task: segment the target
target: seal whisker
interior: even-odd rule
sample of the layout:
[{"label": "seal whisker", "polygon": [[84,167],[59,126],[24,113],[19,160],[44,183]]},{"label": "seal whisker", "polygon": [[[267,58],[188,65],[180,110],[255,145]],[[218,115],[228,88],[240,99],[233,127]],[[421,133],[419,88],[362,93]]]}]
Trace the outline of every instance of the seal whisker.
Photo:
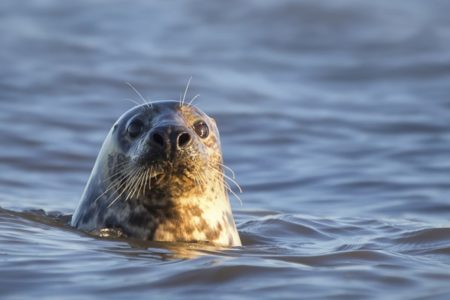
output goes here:
[{"label": "seal whisker", "polygon": [[[120,169],[107,177],[103,180],[104,182],[111,179],[116,176],[122,173],[124,173],[128,171],[129,170],[133,169],[135,167],[132,165],[128,165],[130,166],[127,166]],[[123,164],[123,166],[127,165],[125,164]],[[114,167],[117,168],[117,166]]]},{"label": "seal whisker", "polygon": [[192,104],[199,96],[200,98],[200,94],[196,94],[190,101],[188,104],[188,106],[192,106]]},{"label": "seal whisker", "polygon": [[230,185],[229,184],[225,179],[222,173],[221,172],[216,170],[211,167],[211,171],[212,170],[216,172],[212,174],[213,181],[214,180],[222,183],[224,188],[227,189],[231,189]]},{"label": "seal whisker", "polygon": [[140,168],[135,173],[132,178],[134,180],[129,180],[134,182],[130,185],[130,194],[129,192],[125,200],[126,201],[133,197],[138,190],[139,183],[140,177],[141,172],[142,174],[142,169]]},{"label": "seal whisker", "polygon": [[131,169],[129,171],[125,171],[127,172],[121,178],[118,183],[121,184],[117,186],[117,190],[118,190],[122,189],[126,191],[128,188],[130,183],[130,179],[134,176],[135,172],[135,170]]},{"label": "seal whisker", "polygon": [[240,204],[240,206],[243,206],[243,203],[240,197],[233,191],[229,188],[227,189],[233,194]]},{"label": "seal whisker", "polygon": [[114,181],[121,178],[127,172],[133,169],[132,165],[118,171],[113,174],[112,174],[103,180],[103,182],[110,181]]},{"label": "seal whisker", "polygon": [[143,175],[144,171],[142,170],[141,170],[136,177],[137,177],[136,181],[137,183],[134,189],[137,197],[139,197],[140,191],[141,191],[141,187],[143,180]]},{"label": "seal whisker", "polygon": [[116,186],[116,182],[114,181],[112,181],[110,185],[106,188],[104,192],[99,195],[98,197],[93,200],[93,202],[96,202],[109,191],[115,187]]},{"label": "seal whisker", "polygon": [[126,160],[127,161],[124,161],[116,163],[112,166],[110,167],[116,168],[120,166],[127,165],[125,164],[130,164],[130,162]]},{"label": "seal whisker", "polygon": [[140,194],[144,195],[143,185],[144,187],[146,183],[145,178],[147,171],[144,167],[139,174],[139,183],[137,191],[137,196],[141,195]]},{"label": "seal whisker", "polygon": [[124,179],[124,180],[117,188],[113,194],[117,193],[117,197],[107,206],[110,207],[118,200],[124,195],[128,193],[128,190],[130,182],[129,181],[130,177],[128,177]]},{"label": "seal whisker", "polygon": [[129,172],[125,178],[124,178],[122,183],[120,183],[120,187],[119,185],[113,194],[113,195],[121,189],[123,189],[118,195],[107,207],[108,208],[109,208],[114,205],[115,202],[126,192],[127,192],[129,184],[129,180],[133,175],[131,174],[134,174],[138,171],[136,170]]},{"label": "seal whisker", "polygon": [[129,101],[138,106],[142,104],[133,99],[129,98],[125,98],[124,100]]},{"label": "seal whisker", "polygon": [[208,184],[208,179],[207,181],[206,173],[199,168],[195,168],[193,173],[195,174],[194,179],[196,179],[197,187],[200,189]]},{"label": "seal whisker", "polygon": [[145,194],[145,187],[147,183],[147,179],[148,169],[144,169],[142,173],[142,181],[140,187],[140,192],[142,195],[143,197]]},{"label": "seal whisker", "polygon": [[243,191],[239,184],[238,185],[237,181],[227,175],[222,171],[214,168],[215,167],[211,167],[211,171],[212,169],[213,171],[221,173],[221,175],[225,177],[226,179],[230,181],[238,188],[240,193],[243,193]]},{"label": "seal whisker", "polygon": [[122,195],[124,191],[122,192],[112,201],[111,202],[107,207],[108,208],[112,207],[119,199]]},{"label": "seal whisker", "polygon": [[123,191],[127,193],[127,197],[128,196],[132,189],[135,183],[135,181],[133,180],[140,169],[136,169],[129,172],[127,177],[124,179],[125,185],[122,187]]},{"label": "seal whisker", "polygon": [[[129,161],[122,161],[124,162],[117,163],[110,167],[114,172],[113,175],[109,175],[112,176],[115,174],[117,174],[123,171],[123,167],[129,165],[129,167],[132,167],[132,163],[131,165]],[[110,178],[109,176],[108,178]]]},{"label": "seal whisker", "polygon": [[239,190],[240,193],[243,193],[243,191],[241,187],[234,179],[223,173],[223,176],[227,179],[231,181],[231,182],[235,184],[235,185]]},{"label": "seal whisker", "polygon": [[153,171],[153,167],[151,167],[150,170],[150,178],[148,183],[149,187],[149,191],[151,191],[151,180]]},{"label": "seal whisker", "polygon": [[[116,173],[116,175],[114,175],[114,177],[119,176],[116,178],[110,178],[111,184],[118,184],[125,180],[129,175],[129,173],[132,169],[132,167],[130,167],[126,170],[121,172]],[[121,173],[124,172],[123,174],[119,175],[117,175]]]},{"label": "seal whisker", "polygon": [[144,197],[145,193],[145,189],[148,184],[149,176],[149,169],[146,169],[145,172],[145,179],[142,186],[142,194]]},{"label": "seal whisker", "polygon": [[210,170],[214,171],[216,176],[222,176],[222,179],[219,177],[215,177],[219,180],[223,180],[221,181],[224,183],[224,187],[238,200],[241,206],[242,206],[242,201],[240,197],[234,192],[226,180],[227,179],[234,183],[238,188],[241,194],[242,192],[242,190],[237,182],[225,174],[224,173],[224,172],[215,168],[213,167],[215,166],[210,166]]},{"label": "seal whisker", "polygon": [[153,177],[152,178],[153,174],[153,167],[151,167],[150,170],[149,175],[149,177],[148,186],[150,192],[152,188],[152,184],[151,181]]},{"label": "seal whisker", "polygon": [[[111,182],[105,190],[105,191],[98,196],[94,201],[95,202],[98,200],[109,191],[114,188],[117,188],[121,181],[127,177],[127,174],[122,174],[119,178],[111,180]],[[121,171],[117,172],[112,176],[111,176],[103,181],[105,181],[110,179],[120,173],[124,171],[122,169]],[[131,167],[130,168],[131,170]]]},{"label": "seal whisker", "polygon": [[225,182],[225,186],[228,191],[238,200],[241,206],[243,205],[241,198],[231,189],[229,185]]},{"label": "seal whisker", "polygon": [[222,167],[230,171],[232,174],[233,179],[236,179],[236,177],[235,173],[231,168],[226,165],[222,163],[219,163]]},{"label": "seal whisker", "polygon": [[140,195],[142,190],[142,186],[144,182],[145,174],[145,170],[142,170],[139,174],[137,190],[136,192],[138,197]]},{"label": "seal whisker", "polygon": [[138,97],[142,100],[143,104],[146,104],[146,101],[142,94],[129,82],[126,82],[127,85],[135,92]]},{"label": "seal whisker", "polygon": [[131,190],[125,201],[127,201],[134,196],[138,196],[139,187],[141,176],[140,178],[141,170],[133,177],[132,181],[134,182],[131,188]]},{"label": "seal whisker", "polygon": [[181,106],[184,105],[185,100],[186,96],[187,93],[190,85],[191,79],[192,81],[192,77],[191,75],[187,83],[186,87],[184,91],[183,97],[181,103],[180,107]]},{"label": "seal whisker", "polygon": [[146,100],[143,96],[130,82],[126,82],[127,85],[136,93],[138,97],[142,100],[143,104],[147,105],[147,107],[152,108],[152,103]]}]

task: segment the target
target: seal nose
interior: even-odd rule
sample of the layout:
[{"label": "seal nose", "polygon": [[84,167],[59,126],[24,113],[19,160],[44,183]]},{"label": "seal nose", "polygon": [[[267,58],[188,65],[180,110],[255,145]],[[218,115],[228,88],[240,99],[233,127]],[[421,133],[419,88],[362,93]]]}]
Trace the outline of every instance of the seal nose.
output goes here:
[{"label": "seal nose", "polygon": [[178,132],[176,138],[176,144],[178,149],[181,149],[187,147],[190,143],[191,139],[191,135],[187,132]]},{"label": "seal nose", "polygon": [[187,147],[191,144],[192,138],[190,133],[186,131],[186,129],[182,127],[175,127],[169,126],[155,129],[152,133],[150,137],[150,143],[155,146],[161,149],[169,152],[173,150],[177,151],[183,149]]},{"label": "seal nose", "polygon": [[166,143],[167,145],[166,138],[163,132],[154,132],[151,136],[151,142],[152,142],[160,147],[165,148]]}]

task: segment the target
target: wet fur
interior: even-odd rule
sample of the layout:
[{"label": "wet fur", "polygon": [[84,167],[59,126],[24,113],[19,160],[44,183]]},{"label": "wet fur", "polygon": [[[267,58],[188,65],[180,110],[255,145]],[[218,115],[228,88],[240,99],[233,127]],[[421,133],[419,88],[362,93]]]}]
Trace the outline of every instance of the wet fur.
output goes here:
[{"label": "wet fur", "polygon": [[[223,178],[222,159],[219,134],[214,121],[199,110],[189,104],[183,104],[173,101],[163,101],[136,107],[124,114],[112,128],[105,140],[79,205],[72,219],[72,225],[85,231],[100,233],[107,229],[119,230],[122,235],[143,239],[161,241],[204,242],[227,246],[237,246],[241,245],[232,214],[227,194],[227,185]],[[128,138],[125,131],[128,123],[137,116],[147,121],[147,131],[168,121],[186,127],[194,138],[190,147],[184,151],[170,154],[170,158],[160,160],[145,141],[145,135],[134,141]],[[210,135],[204,140],[199,138],[192,129],[192,124],[200,118],[205,121],[210,129]]]}]

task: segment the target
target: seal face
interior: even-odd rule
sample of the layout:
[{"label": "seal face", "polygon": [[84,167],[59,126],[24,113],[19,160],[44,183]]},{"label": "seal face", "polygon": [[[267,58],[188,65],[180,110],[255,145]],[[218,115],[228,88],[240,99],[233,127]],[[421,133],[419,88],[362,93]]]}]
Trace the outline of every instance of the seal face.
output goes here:
[{"label": "seal face", "polygon": [[109,132],[104,142],[79,204],[72,218],[71,225],[82,230],[99,233],[109,230],[115,230],[126,236],[142,239],[161,241],[196,242],[209,242],[217,245],[230,246],[240,246],[241,242],[233,218],[223,176],[223,163],[218,130],[214,120],[195,107],[174,101],[160,101],[135,107],[122,115]]}]

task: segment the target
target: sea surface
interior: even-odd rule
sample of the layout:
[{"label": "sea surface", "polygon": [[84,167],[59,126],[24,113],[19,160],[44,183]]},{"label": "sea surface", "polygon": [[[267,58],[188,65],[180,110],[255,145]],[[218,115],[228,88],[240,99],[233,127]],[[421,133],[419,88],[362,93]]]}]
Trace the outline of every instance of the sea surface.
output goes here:
[{"label": "sea surface", "polygon": [[[291,0],[205,1],[196,0],[154,1],[85,0],[73,1],[42,0],[0,1],[0,261],[0,299],[450,299],[450,2],[442,0],[358,1],[354,0],[312,1]],[[126,83],[132,83],[148,100],[178,99],[192,76],[188,99],[200,94],[194,104],[216,119],[221,133],[225,163],[234,170],[243,191],[240,201],[230,196],[243,247],[228,249],[218,249],[193,245],[96,238],[66,225],[78,202],[102,142],[113,122],[139,98]]]}]

